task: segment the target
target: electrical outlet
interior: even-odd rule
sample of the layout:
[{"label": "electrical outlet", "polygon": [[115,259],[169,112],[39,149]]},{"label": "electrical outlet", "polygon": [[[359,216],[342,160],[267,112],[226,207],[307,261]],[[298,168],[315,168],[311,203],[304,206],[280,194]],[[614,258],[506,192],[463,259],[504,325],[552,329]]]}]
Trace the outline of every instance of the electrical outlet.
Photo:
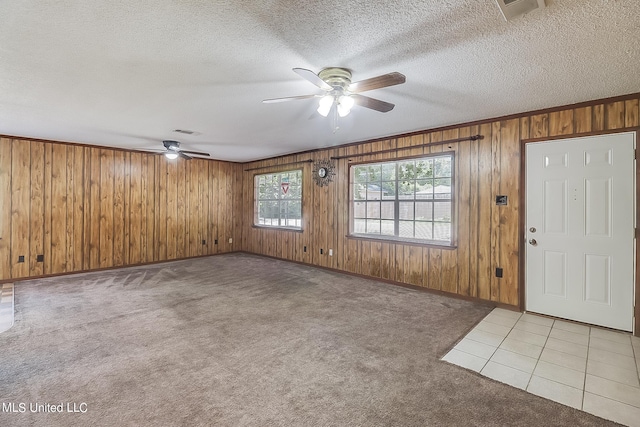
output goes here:
[{"label": "electrical outlet", "polygon": [[214,241],[214,245],[217,245],[218,243],[218,239],[215,239]]},{"label": "electrical outlet", "polygon": [[206,241],[204,238],[202,241],[202,245],[206,245]]},{"label": "electrical outlet", "polygon": [[232,238],[229,238],[229,242],[230,244],[234,241],[233,240]]},{"label": "electrical outlet", "polygon": [[306,254],[307,250],[307,246],[303,246],[303,252],[305,252]]},{"label": "electrical outlet", "polygon": [[503,268],[496,268],[496,270],[495,274],[497,278],[502,278],[503,276]]},{"label": "electrical outlet", "polygon": [[322,247],[320,250],[320,254],[322,255],[324,253]]},{"label": "electrical outlet", "polygon": [[19,257],[18,255],[18,263],[24,263],[25,261],[25,257],[24,255],[20,255]]},{"label": "electrical outlet", "polygon": [[329,249],[329,256],[333,256],[333,250],[331,249]]}]

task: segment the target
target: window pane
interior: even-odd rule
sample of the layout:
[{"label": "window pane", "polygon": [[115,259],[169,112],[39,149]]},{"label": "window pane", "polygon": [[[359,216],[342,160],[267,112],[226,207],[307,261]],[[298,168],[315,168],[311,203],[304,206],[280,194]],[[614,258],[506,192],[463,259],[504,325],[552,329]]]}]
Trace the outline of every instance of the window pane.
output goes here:
[{"label": "window pane", "polygon": [[366,198],[366,185],[364,184],[354,183],[352,191],[353,191],[352,196],[354,200],[362,200]]},{"label": "window pane", "polygon": [[434,184],[432,180],[423,180],[417,182],[416,199],[420,200],[429,199],[433,199]]},{"label": "window pane", "polygon": [[366,166],[355,166],[353,169],[353,181],[354,183],[365,184],[367,181],[368,176]]},{"label": "window pane", "polygon": [[414,203],[412,202],[400,202],[399,205],[399,219],[404,220],[413,220],[414,218]]},{"label": "window pane", "polygon": [[354,218],[365,218],[366,216],[366,211],[365,207],[366,203],[364,202],[354,202],[353,207],[354,207],[353,212]]},{"label": "window pane", "polygon": [[414,225],[413,221],[400,221],[399,224],[399,237],[412,238],[414,237],[413,229],[413,225]]},{"label": "window pane", "polygon": [[451,225],[448,223],[434,223],[434,233],[433,240],[449,241],[451,238]]},{"label": "window pane", "polygon": [[451,179],[438,179],[434,181],[436,185],[434,189],[434,195],[436,199],[451,199]]},{"label": "window pane", "polygon": [[366,220],[362,219],[355,219],[354,222],[354,228],[353,232],[356,233],[365,233],[366,229]]},{"label": "window pane", "polygon": [[394,219],[394,207],[395,203],[393,202],[389,202],[383,201],[385,202],[381,202],[381,213],[380,217],[383,219]]},{"label": "window pane", "polygon": [[398,183],[399,199],[414,199],[415,189],[415,181],[402,181]]},{"label": "window pane", "polygon": [[366,233],[380,234],[380,220],[373,220],[367,219],[366,222]]},{"label": "window pane", "polygon": [[417,202],[415,210],[415,220],[433,220],[433,202]]},{"label": "window pane", "polygon": [[451,222],[451,202],[434,202],[434,220],[438,221]]},{"label": "window pane", "polygon": [[402,161],[398,162],[398,181],[411,181],[416,179],[415,160],[409,160],[407,161]]},{"label": "window pane", "polygon": [[379,219],[380,217],[380,202],[368,202],[367,205],[367,218],[374,218]]},{"label": "window pane", "polygon": [[435,158],[435,177],[451,177],[451,157],[447,156],[448,157],[443,157]]},{"label": "window pane", "polygon": [[416,179],[424,179],[433,177],[433,159],[426,159],[422,160],[416,160]]},{"label": "window pane", "polygon": [[387,235],[391,236],[395,235],[395,221],[382,220],[381,223],[381,234],[383,235]]},{"label": "window pane", "polygon": [[415,237],[420,239],[431,240],[433,239],[433,233],[432,231],[433,223],[431,222],[415,221]]},{"label": "window pane", "polygon": [[382,195],[382,200],[395,200],[396,188],[396,182],[394,181],[384,181],[381,183]]},{"label": "window pane", "polygon": [[368,181],[371,182],[377,182],[381,181],[382,171],[382,165],[378,164],[376,165],[369,165],[368,168]]},{"label": "window pane", "polygon": [[368,183],[366,186],[366,199],[369,200],[381,200],[385,194],[385,190],[381,188],[381,187],[380,183]]},{"label": "window pane", "polygon": [[383,181],[395,181],[396,171],[396,166],[395,162],[393,163],[387,163],[382,165],[382,172],[381,176]]}]

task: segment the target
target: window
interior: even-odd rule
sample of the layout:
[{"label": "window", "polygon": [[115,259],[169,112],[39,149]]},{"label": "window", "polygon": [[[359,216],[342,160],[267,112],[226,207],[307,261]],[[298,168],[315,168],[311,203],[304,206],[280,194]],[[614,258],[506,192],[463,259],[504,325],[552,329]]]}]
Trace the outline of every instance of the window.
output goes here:
[{"label": "window", "polygon": [[254,224],[260,226],[279,227],[297,229],[301,229],[302,223],[302,170],[295,170],[284,172],[256,175],[254,183],[255,193],[255,205]]},{"label": "window", "polygon": [[350,234],[354,236],[417,242],[449,246],[453,245],[453,204],[452,200],[454,155],[450,152],[427,157],[356,165],[350,168],[350,202],[351,206],[350,219]]}]

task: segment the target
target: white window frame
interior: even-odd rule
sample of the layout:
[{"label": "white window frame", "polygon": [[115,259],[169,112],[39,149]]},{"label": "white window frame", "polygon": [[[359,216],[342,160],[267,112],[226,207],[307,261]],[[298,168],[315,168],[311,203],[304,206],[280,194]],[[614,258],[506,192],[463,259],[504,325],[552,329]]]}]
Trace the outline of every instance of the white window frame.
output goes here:
[{"label": "white window frame", "polygon": [[[254,175],[254,226],[302,231],[302,205],[303,173],[303,169],[293,169],[291,170],[281,171]],[[260,218],[262,203],[271,204],[271,208],[278,212],[278,217],[272,217],[267,221],[266,217]],[[271,189],[268,197],[260,196],[261,185],[266,192],[267,187]],[[297,209],[300,214],[300,218],[290,218],[289,214]],[[286,193],[283,186],[283,178],[288,178],[288,185]],[[298,177],[291,183],[291,174],[298,174]],[[269,206],[264,206],[263,212],[269,208]],[[272,222],[277,219],[276,225]],[[277,204],[277,209],[273,208]]]},{"label": "white window frame", "polygon": [[[445,247],[456,247],[455,191],[455,153],[451,151],[420,156],[359,163],[350,165],[349,176],[349,236],[351,237],[421,244]],[[398,165],[422,161],[433,162],[434,166],[430,177],[408,179],[409,183],[413,182],[413,196],[399,192],[399,180],[406,184],[407,180],[398,179]],[[357,180],[354,176],[356,171],[363,172],[363,167],[386,167],[393,178],[385,178],[381,168],[381,179],[361,178]],[[435,170],[436,160],[445,158],[450,160],[450,173],[441,173]],[[438,193],[438,182],[446,182],[450,180],[450,192]],[[425,232],[431,227],[430,237],[426,238],[415,237],[418,224]],[[435,209],[445,207],[448,203],[450,207],[448,218],[438,216]],[[430,217],[418,217],[418,205],[421,212],[431,212]],[[409,227],[413,227],[411,231],[414,237],[407,236]],[[390,165],[396,165],[393,173]],[[421,185],[427,189],[418,191]],[[429,196],[429,183],[432,189]],[[448,235],[445,227],[448,223]],[[367,231],[371,223],[372,229]],[[388,192],[384,188],[391,188]],[[376,232],[379,221],[380,225]]]}]

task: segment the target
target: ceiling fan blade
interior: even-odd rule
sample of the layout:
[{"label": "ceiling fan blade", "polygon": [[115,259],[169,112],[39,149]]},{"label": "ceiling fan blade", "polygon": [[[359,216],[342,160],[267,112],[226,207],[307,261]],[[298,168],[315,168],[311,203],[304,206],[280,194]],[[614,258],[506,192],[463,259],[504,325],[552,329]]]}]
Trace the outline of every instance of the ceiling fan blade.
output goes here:
[{"label": "ceiling fan blade", "polygon": [[209,153],[199,152],[184,150],[179,150],[179,152],[194,155],[210,157],[210,155]]},{"label": "ceiling fan blade", "polygon": [[394,104],[383,101],[362,95],[355,94],[351,95],[354,100],[355,104],[367,108],[375,110],[381,112],[388,112],[392,110],[395,106]]},{"label": "ceiling fan blade", "polygon": [[326,91],[330,91],[334,88],[320,78],[317,74],[310,70],[301,68],[293,68],[294,73],[295,72],[303,78],[307,80],[318,87]]},{"label": "ceiling fan blade", "polygon": [[321,95],[302,95],[300,96],[286,97],[282,98],[266,99],[261,102],[266,103],[276,103],[294,100],[304,99],[315,98],[313,97],[318,97]]},{"label": "ceiling fan blade", "polygon": [[406,77],[402,74],[398,72],[393,72],[387,74],[367,79],[357,82],[351,83],[348,88],[348,91],[352,93],[357,93],[400,84],[405,83]]},{"label": "ceiling fan blade", "polygon": [[193,158],[189,156],[182,151],[178,151],[177,154],[181,157],[187,160],[191,160]]}]

